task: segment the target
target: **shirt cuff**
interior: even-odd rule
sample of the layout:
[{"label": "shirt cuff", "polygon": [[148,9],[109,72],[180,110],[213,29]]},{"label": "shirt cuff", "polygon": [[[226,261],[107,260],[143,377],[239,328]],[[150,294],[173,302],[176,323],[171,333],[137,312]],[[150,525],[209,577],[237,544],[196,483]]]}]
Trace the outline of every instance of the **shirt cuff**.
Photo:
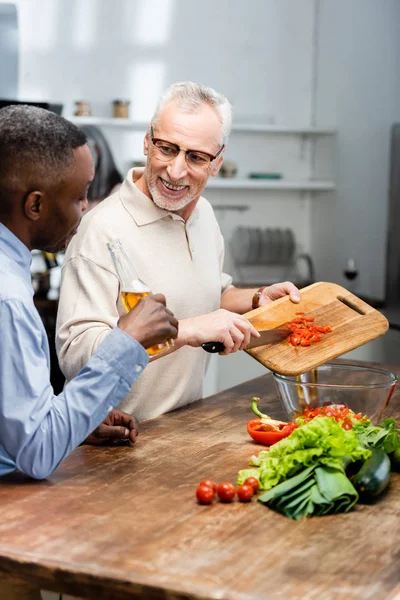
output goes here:
[{"label": "shirt cuff", "polygon": [[109,364],[128,384],[130,388],[149,362],[149,357],[143,346],[135,339],[118,327],[114,327],[99,346],[95,354],[99,358]]}]

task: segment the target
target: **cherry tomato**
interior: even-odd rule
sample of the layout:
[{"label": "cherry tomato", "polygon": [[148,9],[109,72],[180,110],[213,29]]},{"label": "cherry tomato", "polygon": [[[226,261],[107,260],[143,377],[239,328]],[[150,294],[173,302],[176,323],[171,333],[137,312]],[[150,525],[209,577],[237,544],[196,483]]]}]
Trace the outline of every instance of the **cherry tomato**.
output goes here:
[{"label": "cherry tomato", "polygon": [[234,497],[236,492],[234,487],[231,483],[227,482],[222,482],[217,488],[217,493],[221,502],[230,502],[232,501]]},{"label": "cherry tomato", "polygon": [[203,485],[205,485],[211,488],[216,492],[217,488],[217,485],[214,480],[210,479],[205,479],[200,482],[199,487]]},{"label": "cherry tomato", "polygon": [[345,418],[342,425],[342,428],[348,431],[352,429],[353,427],[351,420],[349,418]]},{"label": "cherry tomato", "polygon": [[259,482],[257,478],[255,477],[248,477],[244,483],[247,485],[251,485],[252,488],[255,493],[259,488]]},{"label": "cherry tomato", "polygon": [[210,504],[213,500],[215,494],[214,490],[210,487],[206,485],[199,485],[199,486],[196,491],[196,497],[199,503],[202,504]]},{"label": "cherry tomato", "polygon": [[239,487],[238,486],[237,493],[240,502],[249,502],[254,494],[254,492],[253,487],[249,484],[244,483],[244,484]]}]

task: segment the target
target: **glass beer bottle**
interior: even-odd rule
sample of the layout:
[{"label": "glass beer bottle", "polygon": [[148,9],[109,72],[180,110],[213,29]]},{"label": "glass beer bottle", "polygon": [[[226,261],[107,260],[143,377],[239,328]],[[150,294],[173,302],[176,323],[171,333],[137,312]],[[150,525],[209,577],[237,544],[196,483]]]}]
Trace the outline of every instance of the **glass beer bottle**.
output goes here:
[{"label": "glass beer bottle", "polygon": [[[151,291],[148,285],[140,280],[131,261],[125,251],[119,239],[107,243],[119,280],[120,284],[121,295],[122,301],[127,312],[134,308],[141,298],[147,296],[151,296]],[[171,339],[146,349],[147,353],[151,356],[158,354],[168,349],[174,345],[174,340]]]}]

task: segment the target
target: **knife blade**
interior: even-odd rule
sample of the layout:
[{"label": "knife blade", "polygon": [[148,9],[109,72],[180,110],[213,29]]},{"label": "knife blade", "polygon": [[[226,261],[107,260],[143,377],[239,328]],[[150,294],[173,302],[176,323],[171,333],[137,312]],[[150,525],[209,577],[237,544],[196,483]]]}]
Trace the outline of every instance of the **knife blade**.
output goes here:
[{"label": "knife blade", "polygon": [[[259,330],[260,337],[258,338],[252,336],[249,343],[246,347],[246,350],[262,346],[280,341],[290,335],[291,331],[287,326],[283,325],[276,328],[263,330]],[[214,353],[223,352],[225,348],[223,342],[208,342],[202,344],[202,348],[209,353]]]}]

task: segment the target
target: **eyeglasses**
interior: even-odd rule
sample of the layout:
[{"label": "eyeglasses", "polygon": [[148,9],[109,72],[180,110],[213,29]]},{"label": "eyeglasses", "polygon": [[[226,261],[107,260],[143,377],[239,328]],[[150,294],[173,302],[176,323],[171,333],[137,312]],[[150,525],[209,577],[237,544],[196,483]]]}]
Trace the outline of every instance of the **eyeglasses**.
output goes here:
[{"label": "eyeglasses", "polygon": [[202,171],[207,169],[211,163],[213,161],[221,154],[225,146],[224,144],[222,146],[216,155],[201,151],[181,148],[176,144],[154,137],[153,127],[151,127],[151,140],[157,153],[158,158],[163,161],[168,162],[174,159],[182,150],[185,154],[186,162],[190,168],[196,171]]}]

